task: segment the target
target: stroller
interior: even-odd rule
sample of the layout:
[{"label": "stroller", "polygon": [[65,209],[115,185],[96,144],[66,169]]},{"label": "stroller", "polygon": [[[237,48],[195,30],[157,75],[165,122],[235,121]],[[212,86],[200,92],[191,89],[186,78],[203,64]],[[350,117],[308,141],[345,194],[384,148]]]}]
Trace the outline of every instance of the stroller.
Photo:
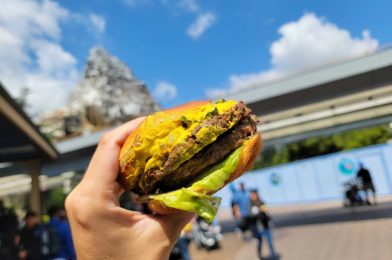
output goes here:
[{"label": "stroller", "polygon": [[192,229],[193,239],[198,249],[204,248],[204,249],[208,250],[220,248],[223,236],[221,232],[221,226],[215,222],[211,224],[207,223],[203,218],[197,217]]},{"label": "stroller", "polygon": [[343,195],[344,199],[343,204],[344,207],[348,207],[359,206],[364,205],[364,201],[362,197],[360,195],[360,190],[359,184],[357,179],[353,179],[343,183],[344,188]]}]

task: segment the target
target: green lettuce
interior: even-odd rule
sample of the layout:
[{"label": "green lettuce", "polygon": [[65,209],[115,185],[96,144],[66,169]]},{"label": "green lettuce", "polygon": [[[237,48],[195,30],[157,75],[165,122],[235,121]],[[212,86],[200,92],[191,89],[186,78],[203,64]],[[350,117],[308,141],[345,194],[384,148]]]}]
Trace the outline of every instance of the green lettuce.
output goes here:
[{"label": "green lettuce", "polygon": [[219,197],[207,195],[222,188],[238,164],[242,150],[244,146],[242,146],[233,152],[223,161],[212,168],[201,176],[191,186],[165,193],[156,195],[150,195],[149,198],[152,199],[157,200],[169,207],[195,213],[210,223],[212,222],[218,210],[221,199]]}]

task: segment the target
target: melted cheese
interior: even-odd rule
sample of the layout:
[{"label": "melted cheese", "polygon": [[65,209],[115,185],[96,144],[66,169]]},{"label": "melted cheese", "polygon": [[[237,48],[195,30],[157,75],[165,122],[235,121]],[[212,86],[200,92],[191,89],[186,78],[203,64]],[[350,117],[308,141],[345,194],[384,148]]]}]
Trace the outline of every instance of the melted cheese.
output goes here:
[{"label": "melted cheese", "polygon": [[[134,174],[128,177],[128,181],[132,187],[139,174],[144,171],[155,168],[161,168],[167,157],[174,147],[185,142],[187,138],[191,135],[193,130],[204,120],[217,112],[221,114],[231,109],[237,102],[231,100],[229,101],[213,103],[211,102],[205,105],[190,109],[184,112],[171,111],[165,112],[158,112],[146,118],[140,127],[139,135],[135,138],[128,155],[127,161],[134,165],[135,169]],[[207,128],[201,128],[196,134],[196,140],[208,144],[214,141],[220,133],[217,134],[216,127],[211,126]],[[198,151],[193,150],[188,152],[193,154],[184,154],[184,158],[191,156]]]}]

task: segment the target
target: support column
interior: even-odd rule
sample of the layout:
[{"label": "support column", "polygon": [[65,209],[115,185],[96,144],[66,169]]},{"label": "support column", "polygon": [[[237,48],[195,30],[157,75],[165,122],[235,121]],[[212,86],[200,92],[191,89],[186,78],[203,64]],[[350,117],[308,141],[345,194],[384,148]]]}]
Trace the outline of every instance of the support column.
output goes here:
[{"label": "support column", "polygon": [[40,185],[39,176],[41,172],[41,165],[42,167],[41,161],[37,160],[28,163],[31,179],[31,186],[30,205],[30,209],[38,213],[40,216],[41,212],[41,200]]}]

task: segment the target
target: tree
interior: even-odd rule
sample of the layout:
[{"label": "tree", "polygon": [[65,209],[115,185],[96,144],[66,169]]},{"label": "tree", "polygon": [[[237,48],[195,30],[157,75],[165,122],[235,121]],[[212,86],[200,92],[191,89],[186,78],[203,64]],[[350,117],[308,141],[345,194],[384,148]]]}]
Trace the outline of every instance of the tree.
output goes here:
[{"label": "tree", "polygon": [[20,106],[21,109],[25,111],[29,106],[28,101],[28,96],[29,96],[31,92],[29,88],[27,87],[23,87],[20,91],[19,95],[15,99],[16,103]]},{"label": "tree", "polygon": [[374,126],[366,128],[351,130],[327,136],[323,136],[313,137],[293,143],[283,145],[268,147],[264,150],[262,154],[256,162],[254,168],[255,169],[277,165],[293,161],[336,152],[345,150],[349,150],[370,145],[386,143],[388,140],[392,139],[392,130],[388,125],[384,124],[382,125]]}]

